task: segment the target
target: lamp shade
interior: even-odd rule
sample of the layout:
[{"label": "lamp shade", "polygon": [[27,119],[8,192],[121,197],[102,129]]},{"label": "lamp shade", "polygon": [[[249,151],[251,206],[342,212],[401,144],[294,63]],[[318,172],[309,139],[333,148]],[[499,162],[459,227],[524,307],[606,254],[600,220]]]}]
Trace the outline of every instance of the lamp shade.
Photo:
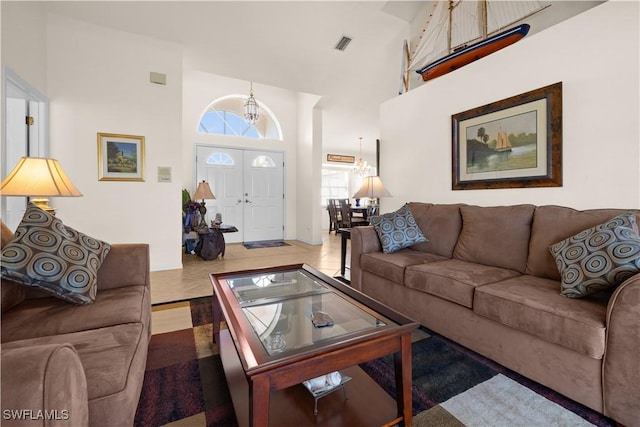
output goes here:
[{"label": "lamp shade", "polygon": [[26,157],[22,157],[15,168],[11,172],[2,182],[0,188],[0,194],[3,196],[29,196],[70,197],[83,196],[80,192],[69,179],[57,160],[49,158]]},{"label": "lamp shade", "polygon": [[387,190],[378,176],[369,176],[365,178],[361,187],[353,196],[355,198],[371,198],[390,197],[391,195]]},{"label": "lamp shade", "polygon": [[203,181],[199,183],[197,188],[193,196],[193,199],[216,199],[216,198],[211,189],[208,183],[203,180]]}]

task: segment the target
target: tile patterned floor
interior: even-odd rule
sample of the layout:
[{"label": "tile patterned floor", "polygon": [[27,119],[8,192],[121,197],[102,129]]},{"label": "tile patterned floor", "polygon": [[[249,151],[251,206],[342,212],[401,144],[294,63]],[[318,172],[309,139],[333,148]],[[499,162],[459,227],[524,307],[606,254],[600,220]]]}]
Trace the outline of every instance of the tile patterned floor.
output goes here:
[{"label": "tile patterned floor", "polygon": [[[509,426],[536,427],[615,427],[615,422],[576,403],[424,328],[420,328],[412,333],[413,370],[413,424],[417,427]],[[212,343],[211,298],[198,298],[191,301],[154,305],[152,316],[154,334],[149,347],[149,356],[141,400],[136,417],[136,426],[163,425],[175,427],[216,426],[236,426],[236,421],[216,345]],[[390,355],[361,365],[391,396],[395,396],[395,377],[393,371],[393,359]]]},{"label": "tile patterned floor", "polygon": [[338,275],[340,267],[340,248],[341,236],[323,231],[324,241],[322,245],[310,245],[297,241],[287,241],[289,246],[269,248],[247,249],[240,243],[226,245],[226,252],[224,258],[206,261],[195,255],[183,253],[183,268],[173,270],[151,272],[151,292],[153,304],[180,300],[211,295],[212,290],[209,278],[209,273],[241,270],[299,263],[305,263],[330,276]]}]

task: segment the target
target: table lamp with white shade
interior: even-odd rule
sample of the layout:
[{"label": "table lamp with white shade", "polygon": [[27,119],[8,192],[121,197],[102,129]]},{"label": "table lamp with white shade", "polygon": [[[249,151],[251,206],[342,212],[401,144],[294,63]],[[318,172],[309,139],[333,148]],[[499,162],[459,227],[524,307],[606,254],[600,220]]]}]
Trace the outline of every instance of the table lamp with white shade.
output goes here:
[{"label": "table lamp with white shade", "polygon": [[358,191],[352,196],[355,198],[363,198],[365,197],[370,199],[369,208],[369,214],[378,214],[378,198],[383,197],[390,197],[391,195],[385,187],[379,176],[369,176],[364,178],[362,185]]},{"label": "table lamp with white shade", "polygon": [[40,208],[50,213],[55,214],[55,209],[47,205],[48,201],[47,197],[74,197],[83,196],[80,192],[69,179],[59,163],[56,159],[49,158],[29,157],[22,157],[15,167],[2,182],[0,186],[0,195],[5,196],[15,196],[30,197],[30,201]]}]

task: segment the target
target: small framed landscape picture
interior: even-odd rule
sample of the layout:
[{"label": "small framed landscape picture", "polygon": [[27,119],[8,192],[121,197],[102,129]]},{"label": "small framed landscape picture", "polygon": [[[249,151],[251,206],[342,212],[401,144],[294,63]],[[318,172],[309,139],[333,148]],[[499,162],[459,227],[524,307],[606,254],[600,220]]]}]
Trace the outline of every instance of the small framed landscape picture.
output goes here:
[{"label": "small framed landscape picture", "polygon": [[463,112],[452,116],[452,190],[540,187],[551,187],[562,186],[562,86],[561,82]]},{"label": "small framed landscape picture", "polygon": [[129,135],[105,133],[97,133],[99,181],[144,181],[144,172],[145,140],[144,136]]}]

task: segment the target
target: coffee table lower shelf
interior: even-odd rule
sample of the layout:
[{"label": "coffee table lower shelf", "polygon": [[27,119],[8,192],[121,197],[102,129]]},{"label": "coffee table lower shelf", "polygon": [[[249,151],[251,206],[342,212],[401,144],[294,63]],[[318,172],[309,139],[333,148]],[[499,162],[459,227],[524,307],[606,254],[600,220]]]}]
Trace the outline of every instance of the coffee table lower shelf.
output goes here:
[{"label": "coffee table lower shelf", "polygon": [[[270,398],[269,425],[281,427],[318,426],[381,426],[386,425],[397,418],[397,402],[359,367],[354,366],[340,371],[353,379],[346,385],[348,398],[345,400],[343,393],[334,393],[324,397],[318,404],[318,414],[314,416],[314,399],[305,387],[301,384],[282,390],[273,391]],[[228,329],[220,330],[219,350],[238,423],[240,427],[249,426],[249,387],[239,358]]]}]

